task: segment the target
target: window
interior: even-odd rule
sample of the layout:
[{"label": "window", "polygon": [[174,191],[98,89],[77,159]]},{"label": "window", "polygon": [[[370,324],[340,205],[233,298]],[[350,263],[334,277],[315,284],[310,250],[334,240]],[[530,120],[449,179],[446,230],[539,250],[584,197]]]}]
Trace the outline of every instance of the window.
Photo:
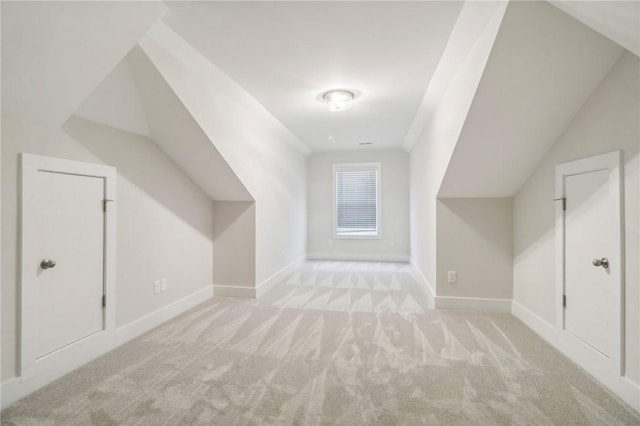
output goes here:
[{"label": "window", "polygon": [[380,163],[361,163],[359,164],[334,164],[334,216],[335,220],[334,237],[339,238],[381,238],[380,219]]}]

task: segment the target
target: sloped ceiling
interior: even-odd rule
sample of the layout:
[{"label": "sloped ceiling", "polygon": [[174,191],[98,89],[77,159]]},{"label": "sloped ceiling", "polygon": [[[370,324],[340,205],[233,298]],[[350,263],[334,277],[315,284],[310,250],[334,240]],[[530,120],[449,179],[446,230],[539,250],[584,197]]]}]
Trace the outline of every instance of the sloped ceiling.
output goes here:
[{"label": "sloped ceiling", "polygon": [[69,117],[113,68],[131,49],[146,31],[167,9],[161,1],[130,2],[56,1],[20,2],[2,1],[2,111],[29,116],[53,126],[58,126],[65,122]]},{"label": "sloped ceiling", "polygon": [[[475,68],[482,72],[486,64],[480,58],[487,59],[485,55],[476,56],[475,49],[484,49],[479,45],[484,43],[487,30],[495,36],[501,21],[506,5],[503,1],[474,1],[465,3],[423,98],[421,105],[404,140],[403,147],[409,153],[422,136],[426,126],[432,126],[430,122],[443,100],[443,96],[465,69]],[[488,45],[489,51],[495,39],[491,38]],[[476,66],[472,66],[468,61],[476,61]],[[456,102],[460,108],[464,108],[460,103]],[[492,28],[494,21],[495,23],[495,32]],[[469,80],[469,76],[464,76],[465,80]]]},{"label": "sloped ceiling", "polygon": [[[267,4],[243,2],[168,2],[170,10],[161,1],[138,2],[2,2],[2,111],[25,115],[58,127],[73,114],[118,128],[154,137],[179,164],[185,155],[199,158],[202,170],[193,170],[186,161],[184,167],[198,183],[212,181],[211,163],[229,177],[229,186],[204,183],[213,199],[250,200],[250,195],[215,151],[207,164],[203,155],[188,152],[179,141],[187,134],[202,145],[206,137],[176,100],[166,94],[160,78],[157,95],[144,73],[155,69],[138,64],[137,86],[146,87],[145,99],[139,99],[131,79],[129,64],[121,61],[152,24],[161,18],[244,88],[282,122],[318,150],[353,148],[361,141],[374,141],[373,147],[400,146],[411,123],[459,13],[462,2],[275,2]],[[439,196],[459,197],[513,196],[614,63],[624,47],[638,54],[640,23],[640,2],[562,1],[541,2],[513,1],[510,5],[443,182]],[[334,86],[364,88],[359,104],[345,115],[328,113],[317,99],[319,92]],[[165,107],[153,103],[162,100],[170,103]],[[607,36],[600,35],[577,20]]]},{"label": "sloped ceiling", "polygon": [[147,136],[151,136],[137,89],[127,60],[123,59],[84,102],[74,114],[79,117],[131,132]]},{"label": "sloped ceiling", "polygon": [[253,201],[252,197],[179,99],[140,47],[135,47],[127,57],[140,95],[152,138],[204,192],[214,200],[235,201]]},{"label": "sloped ceiling", "polygon": [[[169,10],[162,20],[213,63],[239,84],[313,150],[356,149],[361,142],[371,142],[373,148],[399,147],[408,131],[462,6],[462,1],[375,2],[325,2],[321,1],[275,2],[178,2],[167,2]],[[335,88],[347,88],[361,93],[352,108],[344,112],[330,112],[319,98],[324,91]]]},{"label": "sloped ceiling", "polygon": [[621,47],[547,3],[539,2],[511,2],[508,7],[495,43],[439,192],[439,197],[502,197],[514,195],[557,139],[589,96],[597,87],[622,53]]},{"label": "sloped ceiling", "polygon": [[603,1],[550,0],[550,3],[572,16],[584,24],[589,26],[636,55],[640,57],[640,1],[635,0]]}]

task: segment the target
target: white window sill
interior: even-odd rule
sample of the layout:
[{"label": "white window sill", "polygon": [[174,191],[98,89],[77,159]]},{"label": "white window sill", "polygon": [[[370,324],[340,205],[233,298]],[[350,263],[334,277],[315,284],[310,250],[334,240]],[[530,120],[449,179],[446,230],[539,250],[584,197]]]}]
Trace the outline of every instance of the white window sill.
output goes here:
[{"label": "white window sill", "polygon": [[378,233],[351,233],[347,234],[334,234],[334,239],[382,239],[382,236]]}]

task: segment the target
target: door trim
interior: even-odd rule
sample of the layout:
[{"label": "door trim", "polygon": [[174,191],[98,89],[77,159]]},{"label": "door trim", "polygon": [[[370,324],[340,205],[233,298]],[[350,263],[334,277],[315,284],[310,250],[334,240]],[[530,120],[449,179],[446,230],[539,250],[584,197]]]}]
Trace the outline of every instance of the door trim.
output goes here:
[{"label": "door trim", "polygon": [[[555,195],[556,205],[555,236],[556,286],[556,327],[559,333],[560,341],[564,348],[567,355],[584,368],[592,372],[612,373],[616,376],[624,376],[624,235],[623,228],[624,224],[622,190],[623,179],[622,170],[622,151],[615,151],[608,153],[556,165]],[[614,293],[614,305],[618,321],[611,325],[615,338],[614,351],[609,358],[569,332],[565,328],[565,313],[563,305],[563,297],[565,290],[565,213],[564,209],[565,187],[565,177],[589,172],[609,170],[609,189],[618,202],[614,203],[613,217],[620,219],[616,225],[618,240],[614,247],[613,252],[608,257],[620,260],[611,264],[610,271],[613,281],[620,284],[613,289]]]},{"label": "door trim", "polygon": [[106,305],[103,311],[103,330],[37,359],[37,325],[36,314],[37,304],[35,287],[28,284],[34,281],[36,274],[34,266],[26,264],[26,253],[33,249],[33,242],[37,240],[34,224],[36,218],[35,213],[38,206],[34,191],[38,172],[49,172],[102,178],[104,182],[104,194],[106,199],[116,201],[116,169],[109,166],[22,153],[19,159],[20,166],[19,195],[20,268],[19,280],[21,313],[20,322],[20,380],[24,382],[70,360],[78,367],[91,359],[92,346],[103,345],[105,340],[110,339],[115,329],[115,321],[116,225],[115,202],[105,203],[104,230],[104,293],[106,297]]}]

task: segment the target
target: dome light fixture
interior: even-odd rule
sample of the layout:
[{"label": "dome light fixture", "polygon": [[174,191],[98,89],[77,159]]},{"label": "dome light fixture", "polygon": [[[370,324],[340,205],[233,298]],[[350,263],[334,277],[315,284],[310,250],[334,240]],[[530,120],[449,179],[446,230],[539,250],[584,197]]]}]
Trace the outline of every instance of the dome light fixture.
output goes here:
[{"label": "dome light fixture", "polygon": [[330,111],[344,111],[350,108],[355,97],[354,93],[350,91],[342,89],[335,89],[325,92],[322,96],[322,100],[327,104]]}]

